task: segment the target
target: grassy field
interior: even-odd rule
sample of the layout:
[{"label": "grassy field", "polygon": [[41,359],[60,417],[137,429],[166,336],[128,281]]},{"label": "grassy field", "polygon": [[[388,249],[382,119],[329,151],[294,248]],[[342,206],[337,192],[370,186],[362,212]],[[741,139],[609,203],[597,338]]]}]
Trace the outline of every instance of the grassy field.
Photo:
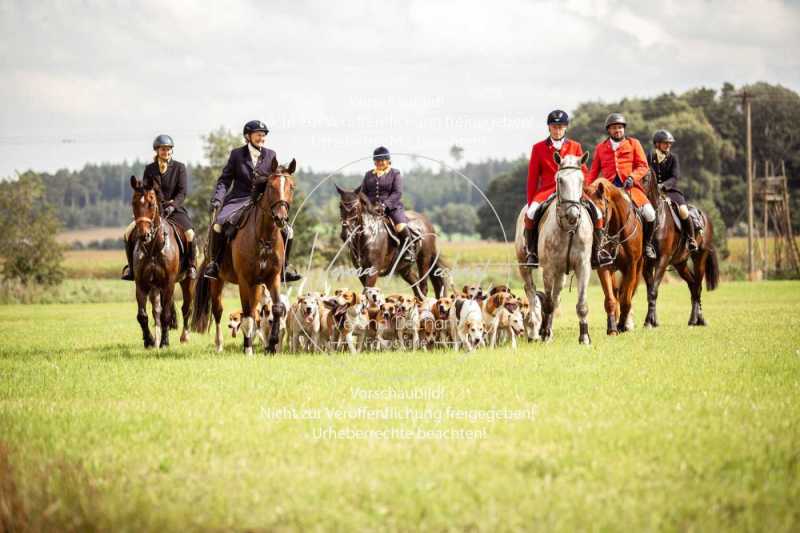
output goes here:
[{"label": "grassy field", "polygon": [[[689,300],[684,285],[668,285],[661,290],[661,328],[606,338],[599,290],[592,286],[589,302],[593,347],[578,347],[573,293],[565,293],[553,343],[481,351],[469,356],[447,352],[242,357],[239,341],[219,355],[211,353],[211,335],[194,335],[189,344],[159,351],[142,350],[134,303],[0,306],[0,522],[6,530],[117,531],[294,530],[561,530],[797,531],[800,526],[800,282],[727,283],[703,300],[708,328],[688,328]],[[636,300],[637,324],[643,319],[644,299],[642,290]]]}]

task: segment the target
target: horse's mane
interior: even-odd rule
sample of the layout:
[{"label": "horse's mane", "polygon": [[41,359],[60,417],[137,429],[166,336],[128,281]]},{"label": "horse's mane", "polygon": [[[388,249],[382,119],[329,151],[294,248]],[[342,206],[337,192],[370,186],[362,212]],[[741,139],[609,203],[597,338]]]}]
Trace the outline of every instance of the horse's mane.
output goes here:
[{"label": "horse's mane", "polygon": [[602,184],[605,197],[609,203],[613,205],[616,211],[623,214],[629,207],[629,202],[631,202],[622,191],[606,178],[598,178],[593,182],[589,188],[591,197],[596,194],[598,188]]}]

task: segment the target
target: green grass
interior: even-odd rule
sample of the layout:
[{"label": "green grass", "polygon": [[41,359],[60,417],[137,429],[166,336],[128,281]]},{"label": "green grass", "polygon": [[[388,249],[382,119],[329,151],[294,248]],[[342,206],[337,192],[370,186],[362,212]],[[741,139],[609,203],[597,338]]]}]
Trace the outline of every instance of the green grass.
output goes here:
[{"label": "green grass", "polygon": [[[240,339],[218,356],[211,351],[211,336],[194,335],[189,344],[159,351],[142,350],[134,303],[111,304],[0,306],[0,440],[8,453],[0,455],[0,509],[16,507],[13,523],[29,530],[399,530],[632,530],[798,530],[800,523],[800,319],[797,314],[800,282],[724,283],[718,291],[703,295],[707,328],[688,328],[688,292],[682,284],[662,288],[659,330],[637,330],[617,338],[606,338],[601,293],[592,286],[589,302],[593,347],[578,347],[573,293],[565,293],[552,344],[481,351],[469,357],[449,352],[346,355],[284,355],[248,359],[241,355]],[[535,416],[525,421],[432,420],[433,411],[421,420],[269,420],[263,410],[280,407],[462,410],[531,409]],[[314,431],[331,426],[337,429],[472,429],[486,435],[476,440],[436,439],[314,439]],[[354,399],[351,388],[443,391],[443,400]],[[645,304],[641,288],[636,301],[637,327],[642,321]]]}]

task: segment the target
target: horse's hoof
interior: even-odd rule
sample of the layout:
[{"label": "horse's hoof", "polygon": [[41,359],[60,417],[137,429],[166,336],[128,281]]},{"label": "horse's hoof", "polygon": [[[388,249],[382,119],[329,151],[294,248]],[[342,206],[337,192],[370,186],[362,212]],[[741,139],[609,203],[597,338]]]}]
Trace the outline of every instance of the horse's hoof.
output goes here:
[{"label": "horse's hoof", "polygon": [[607,335],[610,336],[618,336],[619,332],[616,330],[607,330]]},{"label": "horse's hoof", "polygon": [[695,325],[700,326],[706,326],[706,322],[705,322],[704,318],[699,318],[696,323]]},{"label": "horse's hoof", "polygon": [[253,351],[252,347],[248,347],[244,349],[244,352],[245,356],[250,357],[254,356],[253,355]]},{"label": "horse's hoof", "polygon": [[579,344],[586,345],[591,345],[590,335],[586,334],[579,337]]}]

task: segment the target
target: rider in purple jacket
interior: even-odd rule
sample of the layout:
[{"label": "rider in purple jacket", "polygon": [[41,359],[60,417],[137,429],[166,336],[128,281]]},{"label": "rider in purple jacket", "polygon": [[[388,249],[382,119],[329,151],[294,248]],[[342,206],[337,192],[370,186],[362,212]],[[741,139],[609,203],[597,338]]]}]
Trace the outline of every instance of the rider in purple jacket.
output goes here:
[{"label": "rider in purple jacket", "polygon": [[393,223],[395,231],[401,239],[399,250],[406,249],[402,259],[413,262],[415,258],[412,236],[408,224],[409,220],[405,212],[402,201],[403,185],[403,179],[400,171],[391,167],[391,156],[389,151],[386,147],[380,146],[373,151],[373,159],[376,168],[366,172],[363,181],[357,190],[363,192],[374,206],[380,206]]}]

